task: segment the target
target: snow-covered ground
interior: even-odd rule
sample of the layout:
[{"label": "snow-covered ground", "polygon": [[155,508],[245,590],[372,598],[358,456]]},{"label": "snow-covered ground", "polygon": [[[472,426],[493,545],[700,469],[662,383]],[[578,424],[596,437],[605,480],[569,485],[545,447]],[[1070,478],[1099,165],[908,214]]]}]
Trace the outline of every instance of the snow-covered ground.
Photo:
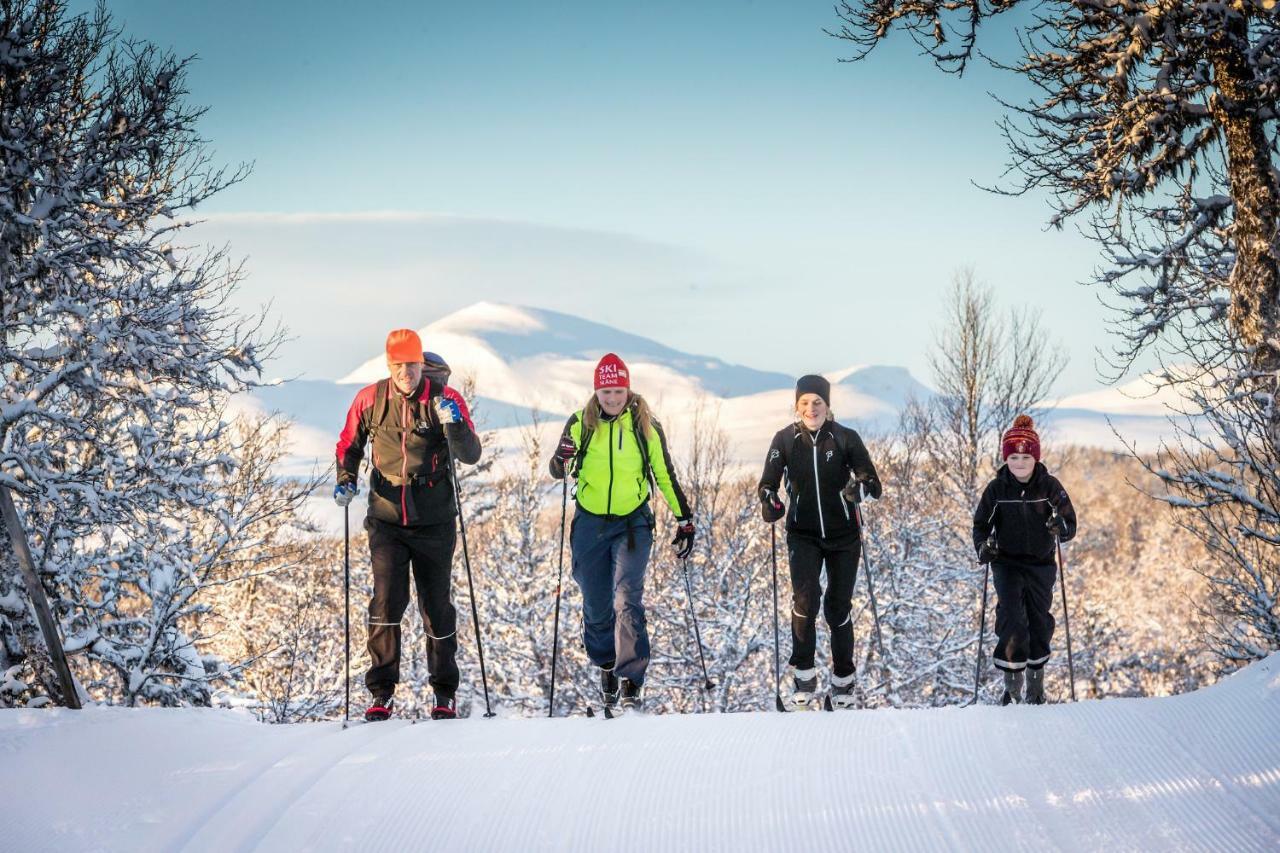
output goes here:
[{"label": "snow-covered ground", "polygon": [[496,850],[1147,850],[1280,850],[1280,658],[1279,653],[1209,689],[1178,697],[1030,707],[822,713],[661,716],[602,719],[468,719],[450,723],[393,721],[344,729],[338,723],[268,726],[231,711],[109,709],[0,711],[0,850]]}]

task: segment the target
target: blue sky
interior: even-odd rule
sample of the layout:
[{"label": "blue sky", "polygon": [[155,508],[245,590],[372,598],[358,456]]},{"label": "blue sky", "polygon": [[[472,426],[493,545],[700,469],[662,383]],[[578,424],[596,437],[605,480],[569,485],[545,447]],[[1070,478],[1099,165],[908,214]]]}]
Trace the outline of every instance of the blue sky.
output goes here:
[{"label": "blue sky", "polygon": [[[188,79],[193,101],[210,107],[201,128],[219,162],[253,162],[252,177],[210,202],[202,236],[247,257],[244,304],[271,303],[295,336],[276,365],[278,373],[337,376],[376,351],[387,327],[421,324],[482,298],[573,312],[678,347],[765,369],[799,373],[861,363],[901,364],[928,381],[925,355],[952,272],[971,264],[1005,304],[1036,304],[1072,355],[1060,392],[1096,388],[1095,350],[1109,342],[1099,293],[1080,285],[1097,261],[1095,247],[1071,231],[1045,232],[1046,199],[996,197],[972,185],[997,182],[1007,158],[989,91],[1017,96],[1019,81],[978,67],[961,80],[936,71],[905,37],[894,37],[866,63],[839,63],[851,46],[822,34],[838,25],[830,2],[568,3],[274,3],[117,0],[108,6],[126,33],[199,58]],[[1008,25],[999,21],[989,47],[1009,48]]]}]

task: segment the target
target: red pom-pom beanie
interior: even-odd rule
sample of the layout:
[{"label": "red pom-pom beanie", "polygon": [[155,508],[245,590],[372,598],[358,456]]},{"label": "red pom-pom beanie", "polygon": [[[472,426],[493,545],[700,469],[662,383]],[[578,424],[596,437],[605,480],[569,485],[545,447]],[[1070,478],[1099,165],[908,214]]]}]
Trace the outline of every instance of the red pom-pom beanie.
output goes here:
[{"label": "red pom-pom beanie", "polygon": [[1030,454],[1039,463],[1041,456],[1040,438],[1034,428],[1034,423],[1031,417],[1023,414],[1016,417],[1011,428],[1005,432],[1002,438],[1001,452],[1002,460],[1006,460],[1011,454],[1018,453]]}]

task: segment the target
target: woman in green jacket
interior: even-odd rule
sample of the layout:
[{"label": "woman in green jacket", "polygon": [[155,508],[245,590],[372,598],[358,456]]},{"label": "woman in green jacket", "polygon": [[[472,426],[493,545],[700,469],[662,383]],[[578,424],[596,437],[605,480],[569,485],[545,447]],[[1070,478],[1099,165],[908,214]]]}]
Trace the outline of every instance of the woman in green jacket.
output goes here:
[{"label": "woman in green jacket", "polygon": [[629,370],[618,356],[610,352],[601,359],[595,370],[595,391],[584,407],[569,418],[549,467],[553,478],[576,477],[576,509],[570,535],[574,579],[582,590],[584,613],[584,643],[590,660],[601,669],[601,690],[605,705],[638,708],[650,651],[643,600],[643,584],[652,545],[655,522],[649,499],[655,485],[677,519],[676,550],[682,560],[692,552],[694,534],[691,509],[676,479],[665,435],[642,397],[630,391]]}]

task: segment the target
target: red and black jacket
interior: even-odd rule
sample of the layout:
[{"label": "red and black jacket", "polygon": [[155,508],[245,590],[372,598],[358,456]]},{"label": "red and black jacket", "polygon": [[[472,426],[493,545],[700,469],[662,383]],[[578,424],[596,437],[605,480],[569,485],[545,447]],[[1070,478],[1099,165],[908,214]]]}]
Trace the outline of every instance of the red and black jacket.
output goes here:
[{"label": "red and black jacket", "polygon": [[456,390],[425,375],[417,393],[406,396],[397,391],[389,378],[362,388],[351,405],[336,450],[338,484],[356,483],[366,441],[371,443],[372,458],[368,515],[376,519],[406,527],[447,522],[457,514],[452,485],[449,480],[446,435],[433,406],[439,396],[456,402],[464,420],[447,426],[456,461],[474,465],[481,457],[481,446],[464,399]]}]

